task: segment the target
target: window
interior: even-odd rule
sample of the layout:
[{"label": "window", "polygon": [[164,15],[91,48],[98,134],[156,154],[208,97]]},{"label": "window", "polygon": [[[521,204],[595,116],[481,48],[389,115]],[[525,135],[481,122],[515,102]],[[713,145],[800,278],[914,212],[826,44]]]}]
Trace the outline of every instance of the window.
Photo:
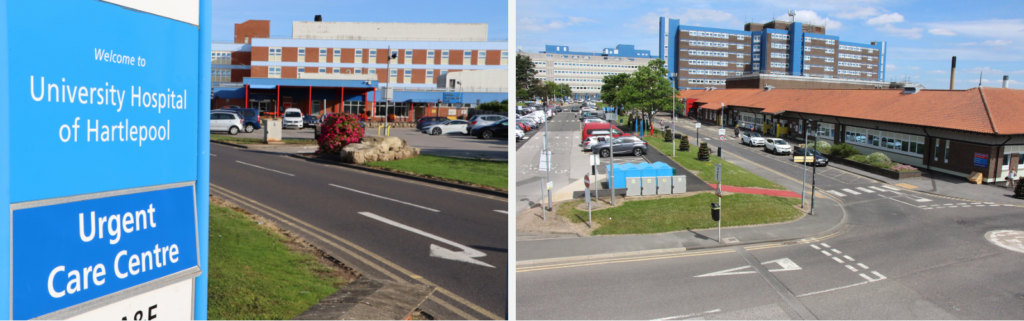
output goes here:
[{"label": "window", "polygon": [[300,61],[304,60],[305,56],[305,50],[304,48],[300,48],[299,50],[298,48],[298,56]]},{"label": "window", "polygon": [[332,71],[332,73],[337,74],[341,73],[340,72],[340,68],[333,68]]},{"label": "window", "polygon": [[297,70],[298,73],[303,73],[305,72],[304,67],[298,67]]},{"label": "window", "polygon": [[939,140],[937,139],[935,139],[935,148],[933,154],[935,162],[936,161],[938,161],[939,148],[940,148]]},{"label": "window", "polygon": [[[355,52],[355,57],[357,58],[361,58],[362,56],[362,50],[360,49],[356,49]],[[335,49],[334,52],[335,55],[339,55],[341,50]]]},{"label": "window", "polygon": [[771,52],[771,58],[776,58],[787,59],[789,58],[789,54],[773,52],[772,54]]},{"label": "window", "polygon": [[362,74],[362,68],[356,68],[355,70],[355,74]]},{"label": "window", "polygon": [[268,78],[280,78],[281,72],[281,67],[268,67]]},{"label": "window", "polygon": [[268,61],[281,61],[281,48],[279,47],[272,47],[268,48]]},{"label": "window", "polygon": [[390,77],[397,77],[397,70],[391,70],[390,73]]},{"label": "window", "polygon": [[[448,59],[449,57],[449,51],[447,50],[443,50],[442,53],[442,59]],[[549,57],[552,55],[548,55]]]},{"label": "window", "polygon": [[736,47],[738,49],[743,49],[745,48],[744,44],[737,44]]},{"label": "window", "polygon": [[427,70],[426,73],[426,81],[429,83],[433,83],[434,70]]},{"label": "window", "polygon": [[944,163],[948,163],[948,159],[950,147],[950,141],[948,140],[946,140],[944,155],[943,160],[944,158]]},{"label": "window", "polygon": [[435,57],[435,51],[433,50],[428,50],[427,53],[427,58],[430,59],[434,59]]},{"label": "window", "polygon": [[486,51],[481,50],[481,51],[478,52],[478,60],[485,60],[486,58]]},{"label": "window", "polygon": [[826,49],[826,51],[825,49],[826,53],[830,54],[835,53],[834,49]]},{"label": "window", "polygon": [[375,76],[376,72],[376,69],[370,68],[372,69],[368,69],[368,74],[374,74]]},{"label": "window", "polygon": [[[883,149],[888,149],[896,152],[920,157],[923,156],[925,146],[923,136],[912,135],[892,132],[847,126],[846,137],[846,142],[851,144],[864,145],[868,145]],[[938,146],[936,144],[936,154]]]},{"label": "window", "polygon": [[737,36],[737,40],[745,40],[745,36],[743,35],[737,35],[736,38]]},{"label": "window", "polygon": [[318,68],[318,73],[326,73],[326,68]]},{"label": "window", "polygon": [[392,50],[388,56],[388,58],[390,61],[391,57],[398,57],[398,50],[396,49]]},{"label": "window", "polygon": [[369,57],[371,58],[375,58],[376,56],[376,50],[372,49],[370,50],[369,51]]},{"label": "window", "polygon": [[825,40],[827,45],[833,45],[835,44],[835,40],[829,39],[827,39]]},{"label": "window", "polygon": [[771,36],[772,39],[789,40],[789,35],[785,34],[780,34],[775,33],[771,34]]},{"label": "window", "polygon": [[407,59],[408,60],[413,58],[413,54],[412,50],[405,50],[405,59]]},{"label": "window", "polygon": [[788,44],[776,43],[772,43],[771,47],[775,49],[783,49],[787,50],[789,49],[789,45]]},{"label": "window", "polygon": [[319,49],[319,57],[324,58],[326,58],[327,54],[327,49]]},{"label": "window", "polygon": [[464,51],[464,59],[466,59],[467,60],[472,58],[472,51],[468,50]]},{"label": "window", "polygon": [[404,77],[409,78],[413,77],[412,76],[412,71],[410,69],[406,69],[405,71],[404,69]]},{"label": "window", "polygon": [[755,43],[759,43],[760,41],[760,36],[753,36],[752,38],[752,42]]},{"label": "window", "polygon": [[507,59],[508,57],[508,52],[506,51],[502,51],[501,54],[501,58],[503,59]]}]

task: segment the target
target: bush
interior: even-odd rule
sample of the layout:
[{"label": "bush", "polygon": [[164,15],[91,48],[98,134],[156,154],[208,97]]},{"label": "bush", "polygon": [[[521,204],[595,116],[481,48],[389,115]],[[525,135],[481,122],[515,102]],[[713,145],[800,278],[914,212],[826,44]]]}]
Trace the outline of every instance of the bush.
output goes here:
[{"label": "bush", "polygon": [[690,146],[687,135],[682,135],[680,142],[678,147],[680,151],[688,151],[690,150]]},{"label": "bush", "polygon": [[907,172],[918,171],[918,169],[912,166],[904,164],[897,163],[893,163],[892,167],[890,169],[894,171],[903,172]]},{"label": "bush", "polygon": [[710,148],[709,148],[707,143],[705,142],[701,142],[699,146],[698,155],[698,160],[703,160],[705,161],[710,159]]},{"label": "bush", "polygon": [[476,108],[481,111],[500,112],[508,112],[508,100],[504,100],[500,102],[493,101],[489,102],[482,103]]},{"label": "bush", "polygon": [[845,143],[841,143],[832,146],[829,151],[829,154],[840,158],[847,159],[853,156],[861,154],[858,150],[851,145]]},{"label": "bush", "polygon": [[832,147],[832,145],[825,141],[818,141],[814,144],[813,148],[820,152],[824,154],[830,154],[830,151]]},{"label": "bush", "polygon": [[666,128],[664,132],[663,133],[663,137],[665,141],[670,141],[674,138],[672,137],[673,133],[671,129],[672,128]]},{"label": "bush", "polygon": [[867,158],[868,163],[877,164],[883,164],[887,165],[891,163],[891,160],[884,154],[880,152],[876,152],[869,155]]},{"label": "bush", "polygon": [[316,153],[338,154],[346,146],[351,143],[355,143],[360,142],[364,135],[364,129],[356,116],[351,114],[346,114],[331,113],[325,118],[321,127],[321,133],[317,140],[319,147]]},{"label": "bush", "polygon": [[859,155],[853,155],[849,157],[845,158],[847,159],[858,162],[863,163],[867,163],[867,156],[865,155],[861,155],[857,154]]}]

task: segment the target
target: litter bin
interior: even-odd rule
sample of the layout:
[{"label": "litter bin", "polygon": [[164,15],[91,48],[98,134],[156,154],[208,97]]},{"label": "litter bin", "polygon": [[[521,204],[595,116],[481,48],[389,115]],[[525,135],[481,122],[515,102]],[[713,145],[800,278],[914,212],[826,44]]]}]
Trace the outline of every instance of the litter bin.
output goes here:
[{"label": "litter bin", "polygon": [[721,209],[719,204],[715,203],[711,203],[711,211],[712,219],[716,222],[720,220],[720,211]]}]

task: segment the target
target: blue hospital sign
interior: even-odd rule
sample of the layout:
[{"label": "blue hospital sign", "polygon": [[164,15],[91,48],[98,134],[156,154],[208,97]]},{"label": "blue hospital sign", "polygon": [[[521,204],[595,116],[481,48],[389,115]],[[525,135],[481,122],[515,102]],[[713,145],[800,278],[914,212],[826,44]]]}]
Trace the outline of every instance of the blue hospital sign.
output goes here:
[{"label": "blue hospital sign", "polygon": [[206,318],[206,239],[208,216],[208,188],[209,32],[209,0],[56,0],[52,1],[6,1],[0,11],[4,30],[0,32],[0,137],[0,216],[0,261],[0,290],[0,319],[135,318],[138,306],[158,306],[145,312],[171,319]]}]

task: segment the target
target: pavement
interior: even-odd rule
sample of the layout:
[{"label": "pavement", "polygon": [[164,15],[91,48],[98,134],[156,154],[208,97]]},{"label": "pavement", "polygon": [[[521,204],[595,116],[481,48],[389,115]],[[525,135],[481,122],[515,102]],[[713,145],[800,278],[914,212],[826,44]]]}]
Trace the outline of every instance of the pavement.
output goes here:
[{"label": "pavement", "polygon": [[[582,152],[581,144],[582,138],[579,131],[579,121],[575,119],[572,112],[565,111],[570,105],[563,108],[563,112],[558,114],[537,129],[529,132],[526,137],[517,143],[515,168],[516,174],[516,195],[515,199],[517,215],[539,203],[543,186],[541,181],[548,182],[548,176],[553,184],[551,192],[562,197],[571,197],[571,190],[562,190],[568,186],[583,179],[584,175],[591,172],[590,166],[572,166],[572,164],[589,164],[588,155]],[[552,168],[550,172],[539,172],[540,155],[544,147],[544,139],[545,127],[547,127],[548,142],[552,155]]]},{"label": "pavement", "polygon": [[242,149],[219,144],[211,144],[211,193],[227,200],[305,239],[367,277],[437,287],[436,291],[420,308],[437,319],[498,319],[507,316],[508,273],[507,266],[508,229],[507,199],[473,192],[290,157],[285,152]]}]

